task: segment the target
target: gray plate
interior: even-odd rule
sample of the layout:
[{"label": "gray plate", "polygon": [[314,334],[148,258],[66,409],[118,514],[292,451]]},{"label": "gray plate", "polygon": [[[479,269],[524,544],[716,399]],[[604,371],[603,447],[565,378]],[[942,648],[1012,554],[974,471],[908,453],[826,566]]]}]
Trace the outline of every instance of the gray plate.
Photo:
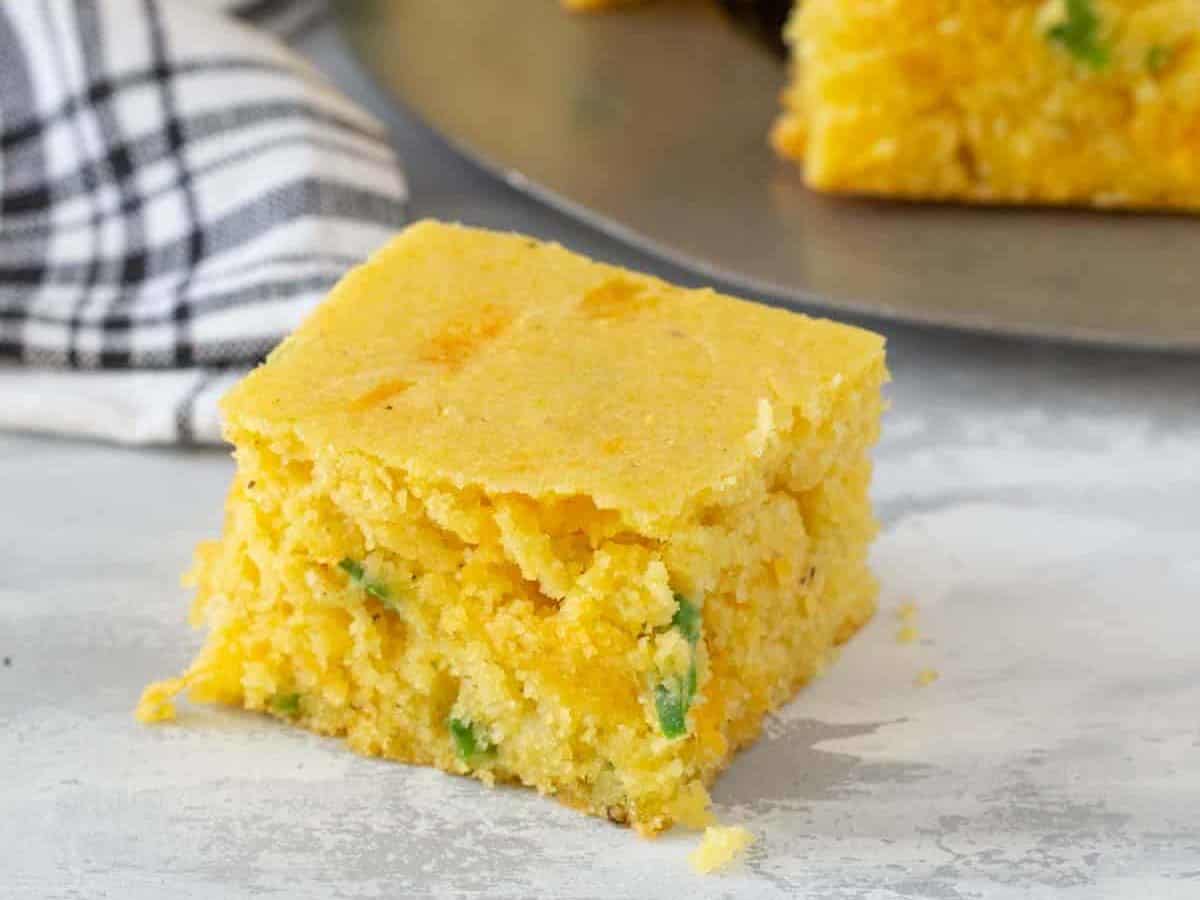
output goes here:
[{"label": "gray plate", "polygon": [[624,239],[750,293],[792,304],[997,332],[1156,348],[1200,349],[1200,221],[1185,216],[1099,213],[1071,210],[983,209],[826,198],[804,189],[797,169],[774,158],[765,141],[785,74],[783,64],[701,0],[651,3],[619,14],[561,15],[548,0],[344,0],[336,5],[344,33],[383,86],[465,153],[512,183]]}]

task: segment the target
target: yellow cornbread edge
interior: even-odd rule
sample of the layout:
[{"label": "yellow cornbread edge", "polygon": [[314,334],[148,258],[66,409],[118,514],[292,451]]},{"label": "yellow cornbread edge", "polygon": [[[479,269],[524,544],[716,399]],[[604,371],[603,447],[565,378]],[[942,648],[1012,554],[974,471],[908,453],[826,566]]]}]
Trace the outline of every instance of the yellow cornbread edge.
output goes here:
[{"label": "yellow cornbread edge", "polygon": [[[139,709],[139,717],[152,720],[168,719],[169,696],[186,687],[192,700],[200,702],[225,702],[271,711],[280,718],[289,719],[323,733],[342,734],[344,727],[327,718],[310,721],[311,716],[324,714],[305,705],[301,711],[293,702],[289,713],[271,709],[271,691],[294,691],[292,687],[273,687],[266,693],[248,694],[245,674],[239,670],[236,685],[220,669],[220,656],[212,656],[209,649],[225,652],[211,643],[218,638],[213,632],[205,650],[182,678],[149,688]],[[696,828],[711,821],[706,810],[708,799],[701,782],[692,781],[682,785],[682,792],[661,811],[639,819],[622,812],[608,813],[610,818],[627,821],[643,833],[652,834],[676,821]],[[206,618],[214,625],[213,610],[218,609],[218,621],[229,623],[231,612],[238,612],[220,596],[237,586],[237,578],[223,581],[224,587],[205,587],[205,581],[220,563],[213,547],[198,557],[197,580],[201,587],[192,616],[198,624]],[[871,359],[859,361],[861,370],[849,377],[842,376],[844,390],[854,390],[853,396],[868,401],[865,419],[846,420],[867,429],[862,436],[864,449],[872,443],[878,423],[871,412],[871,403],[877,403],[878,384],[886,377],[881,355],[868,355]],[[279,442],[287,432],[303,447],[303,440],[286,421],[272,423],[256,420],[240,424],[229,433],[246,449],[244,439],[269,445]],[[707,762],[703,771],[703,783],[711,782],[739,748],[755,738],[761,725],[761,713],[758,719],[749,718],[739,731],[730,732],[727,747],[718,757]],[[460,764],[441,761],[417,751],[406,751],[402,754],[355,742],[352,734],[351,743],[355,750],[429,764],[462,774],[472,774],[490,783],[493,778],[491,771],[464,769]],[[873,587],[868,579],[857,587],[864,592],[855,599],[855,606],[842,610],[846,617],[837,633],[832,636],[835,641],[844,640],[868,618],[873,605]],[[241,459],[235,487],[230,499],[230,515],[244,515],[255,508],[245,506],[247,490],[254,488],[254,478],[259,477],[259,492],[269,485],[253,469],[243,472]],[[772,708],[788,698],[808,678],[816,674],[815,669],[787,684],[778,684],[765,707]],[[557,799],[593,813],[599,812],[582,798],[560,790]],[[390,463],[363,455],[362,464],[386,472]],[[253,437],[245,429],[253,429],[266,426],[275,437],[263,433]],[[856,535],[856,540],[869,539],[872,527]],[[827,646],[820,652],[821,660],[812,660],[817,669],[826,656]],[[309,450],[319,456],[326,451],[318,447]],[[342,552],[339,548],[330,558],[334,562]],[[861,484],[862,472],[852,474]],[[870,513],[865,504],[859,512]],[[464,490],[469,492],[473,486],[469,482]],[[331,463],[337,455],[327,455]]]}]

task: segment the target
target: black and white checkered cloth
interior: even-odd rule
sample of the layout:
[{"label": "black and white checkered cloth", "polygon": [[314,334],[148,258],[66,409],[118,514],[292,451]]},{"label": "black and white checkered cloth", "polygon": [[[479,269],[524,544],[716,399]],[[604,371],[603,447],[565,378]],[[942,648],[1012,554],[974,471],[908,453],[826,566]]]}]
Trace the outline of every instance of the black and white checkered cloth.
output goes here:
[{"label": "black and white checkered cloth", "polygon": [[339,94],[277,39],[323,13],[311,0],[0,0],[0,427],[76,434],[130,443],[219,442],[216,400],[225,389],[292,329],[348,267],[362,260],[404,222],[407,188],[381,126]]}]

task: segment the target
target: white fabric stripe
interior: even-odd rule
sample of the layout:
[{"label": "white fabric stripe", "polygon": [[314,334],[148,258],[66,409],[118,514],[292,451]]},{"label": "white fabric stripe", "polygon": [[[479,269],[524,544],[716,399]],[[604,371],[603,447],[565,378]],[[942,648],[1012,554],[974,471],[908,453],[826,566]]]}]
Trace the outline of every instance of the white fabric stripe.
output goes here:
[{"label": "white fabric stripe", "polygon": [[[200,368],[164,372],[97,372],[84,376],[68,372],[6,367],[0,369],[0,429],[43,432],[130,444],[167,444],[176,443],[175,410],[195,385],[212,371]],[[208,386],[192,414],[194,432],[201,443],[217,443],[221,434],[216,402],[247,370],[220,372]]]}]

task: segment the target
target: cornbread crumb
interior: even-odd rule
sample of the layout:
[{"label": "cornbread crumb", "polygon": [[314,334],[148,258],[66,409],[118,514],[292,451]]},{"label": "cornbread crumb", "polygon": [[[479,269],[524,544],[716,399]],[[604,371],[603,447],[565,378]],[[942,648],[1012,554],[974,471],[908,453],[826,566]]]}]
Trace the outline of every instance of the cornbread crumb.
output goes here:
[{"label": "cornbread crumb", "polygon": [[727,866],[753,843],[755,836],[747,829],[740,826],[710,826],[705,829],[700,845],[688,856],[693,869],[702,874],[709,874]]},{"label": "cornbread crumb", "polygon": [[177,678],[154,683],[144,689],[135,711],[135,717],[142,723],[156,723],[174,721],[176,717],[176,710],[172,700],[186,685],[185,679]]},{"label": "cornbread crumb", "polygon": [[920,671],[916,677],[915,684],[920,687],[928,686],[934,682],[939,678],[939,674],[936,669],[926,668]]},{"label": "cornbread crumb", "polygon": [[905,625],[898,630],[896,637],[898,643],[905,644],[915,642],[919,637],[919,632],[917,628],[911,625]]},{"label": "cornbread crumb", "polygon": [[896,610],[896,615],[902,622],[911,624],[916,619],[918,612],[918,608],[916,603],[911,600],[900,605]]}]

